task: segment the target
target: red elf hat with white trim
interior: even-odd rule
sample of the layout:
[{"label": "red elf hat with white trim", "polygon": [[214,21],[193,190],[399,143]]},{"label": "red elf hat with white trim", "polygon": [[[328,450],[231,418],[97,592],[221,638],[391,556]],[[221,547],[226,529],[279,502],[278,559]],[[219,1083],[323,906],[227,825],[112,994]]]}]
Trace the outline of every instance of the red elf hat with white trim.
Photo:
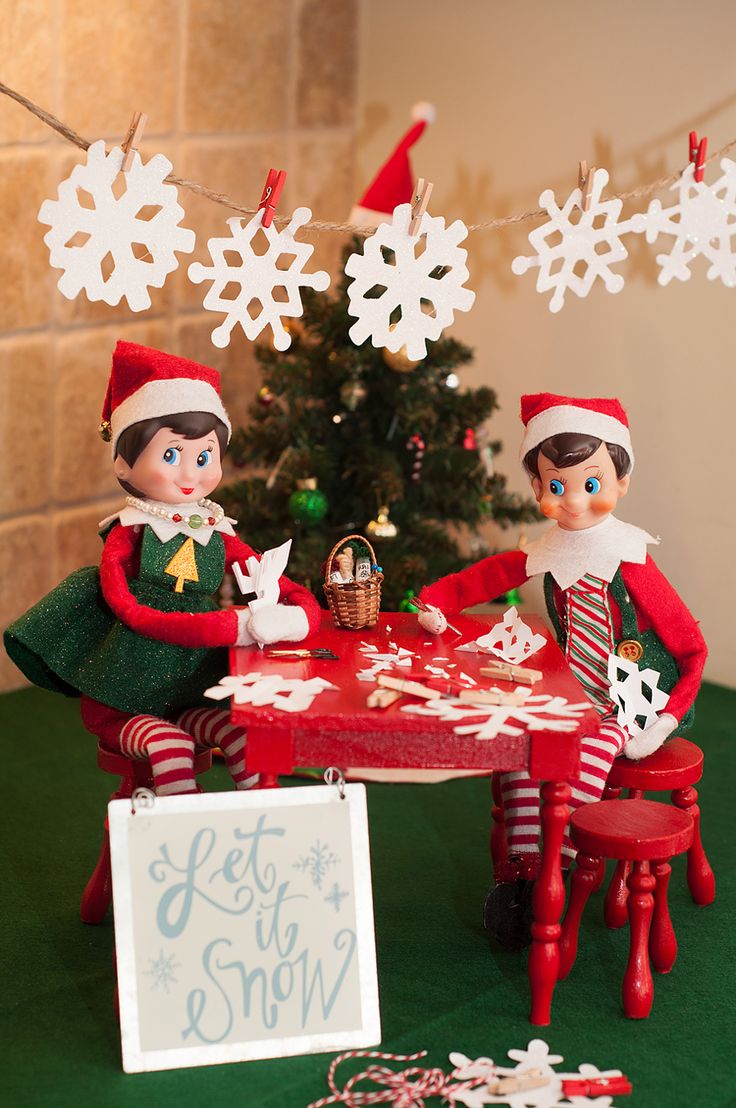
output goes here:
[{"label": "red elf hat with white trim", "polygon": [[425,131],[428,123],[434,122],[437,113],[433,104],[421,102],[414,105],[411,112],[414,123],[400,141],[365,192],[358,204],[352,208],[349,221],[360,226],[377,227],[388,219],[397,205],[411,202],[415,182],[412,174],[408,152]]},{"label": "red elf hat with white trim", "polygon": [[521,417],[525,430],[520,451],[522,462],[527,453],[546,440],[558,434],[574,433],[592,436],[624,448],[629,456],[631,464],[629,473],[633,468],[634,457],[627,415],[620,401],[614,398],[575,398],[546,393],[525,395],[521,397]]},{"label": "red elf hat with white trim", "polygon": [[231,433],[231,424],[220,396],[220,377],[217,371],[187,359],[125,341],[118,341],[113,356],[111,373],[103,406],[100,434],[104,440],[112,443],[113,455],[118,440],[123,431],[134,424],[147,419],[193,412],[205,412],[216,416],[227,427],[229,440]]}]

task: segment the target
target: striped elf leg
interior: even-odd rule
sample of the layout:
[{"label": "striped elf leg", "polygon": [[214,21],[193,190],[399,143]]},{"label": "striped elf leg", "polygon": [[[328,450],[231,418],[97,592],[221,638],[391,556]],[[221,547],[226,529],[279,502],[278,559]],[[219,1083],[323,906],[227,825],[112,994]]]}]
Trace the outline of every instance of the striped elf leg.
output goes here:
[{"label": "striped elf leg", "polygon": [[245,745],[246,737],[243,729],[232,724],[228,710],[200,709],[187,709],[177,719],[177,725],[189,734],[199,748],[213,748],[218,747],[222,750],[228,769],[237,789],[241,790],[249,788],[257,782],[258,775],[247,776],[245,766]]},{"label": "striped elf leg", "polygon": [[[612,717],[603,720],[596,735],[583,739],[581,743],[581,771],[580,778],[571,782],[572,790],[569,803],[571,812],[582,805],[600,800],[614,759],[621,753],[628,736],[622,727]],[[577,852],[570,839],[568,826],[565,831],[562,848],[563,857],[574,858]]]},{"label": "striped elf leg", "polygon": [[526,771],[521,770],[501,774],[501,793],[508,854],[525,854],[538,853],[541,827],[540,816],[540,782],[531,779]]}]

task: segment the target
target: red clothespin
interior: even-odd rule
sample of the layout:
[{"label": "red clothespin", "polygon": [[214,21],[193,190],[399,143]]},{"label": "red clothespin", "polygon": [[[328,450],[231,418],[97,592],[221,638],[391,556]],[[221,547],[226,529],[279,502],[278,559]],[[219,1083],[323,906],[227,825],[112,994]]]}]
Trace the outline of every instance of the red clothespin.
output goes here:
[{"label": "red clothespin", "polygon": [[632,1085],[625,1076],[619,1076],[572,1079],[563,1079],[562,1084],[562,1092],[565,1097],[579,1096],[596,1097],[607,1095],[623,1095],[632,1093]]},{"label": "red clothespin", "polygon": [[286,177],[286,171],[270,168],[261,199],[258,206],[258,210],[263,210],[262,227],[266,228],[271,225],[281,193],[283,189]]},{"label": "red clothespin", "polygon": [[703,178],[707,147],[707,137],[702,137],[698,142],[697,131],[690,131],[689,136],[689,161],[695,165],[694,178],[695,182],[702,182]]},{"label": "red clothespin", "polygon": [[433,187],[432,183],[420,178],[418,178],[412,201],[411,216],[411,220],[408,228],[408,232],[411,237],[418,234],[422,218],[426,211]]},{"label": "red clothespin", "polygon": [[132,167],[134,156],[142,139],[142,134],[147,122],[147,114],[140,112],[134,112],[127,134],[121,146],[125,155],[121,167],[122,171],[126,172]]},{"label": "red clothespin", "polygon": [[580,205],[582,211],[587,212],[590,208],[591,199],[594,177],[596,170],[595,165],[588,168],[587,161],[582,160],[579,164],[578,185],[581,194]]}]

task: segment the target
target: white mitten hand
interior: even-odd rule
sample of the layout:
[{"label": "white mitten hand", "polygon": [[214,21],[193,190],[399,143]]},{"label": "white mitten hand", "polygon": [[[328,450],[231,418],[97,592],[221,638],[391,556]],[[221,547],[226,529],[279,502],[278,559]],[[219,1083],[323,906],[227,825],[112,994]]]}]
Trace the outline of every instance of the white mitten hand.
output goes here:
[{"label": "white mitten hand", "polygon": [[304,639],[309,631],[307,616],[301,607],[294,605],[277,604],[258,608],[250,617],[250,631],[256,641],[262,644],[269,644],[283,640],[295,642]]},{"label": "white mitten hand", "polygon": [[447,621],[444,615],[440,610],[433,606],[429,605],[427,611],[418,611],[418,620],[421,627],[426,631],[432,634],[440,634],[444,632],[448,626]]},{"label": "white mitten hand", "polygon": [[660,748],[668,737],[678,727],[678,722],[675,717],[668,713],[662,713],[656,722],[639,734],[632,737],[624,744],[623,753],[627,758],[637,761],[650,755]]},{"label": "white mitten hand", "polygon": [[237,636],[235,646],[246,646],[251,645],[256,641],[250,631],[251,611],[247,608],[236,608],[237,620]]}]

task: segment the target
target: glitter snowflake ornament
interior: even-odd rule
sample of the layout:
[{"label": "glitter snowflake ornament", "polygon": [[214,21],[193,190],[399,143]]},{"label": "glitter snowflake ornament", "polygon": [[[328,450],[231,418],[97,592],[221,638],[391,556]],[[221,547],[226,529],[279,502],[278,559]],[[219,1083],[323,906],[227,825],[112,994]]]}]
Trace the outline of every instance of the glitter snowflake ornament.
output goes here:
[{"label": "glitter snowflake ornament", "polygon": [[558,312],[563,305],[567,289],[582,298],[587,296],[598,277],[609,293],[617,293],[624,287],[624,278],[610,267],[628,258],[628,253],[620,237],[639,228],[633,223],[638,217],[622,222],[618,221],[622,206],[621,199],[601,200],[601,194],[609,179],[608,171],[600,167],[594,171],[588,211],[582,211],[581,188],[572,191],[562,208],[558,207],[553,190],[545,190],[540,196],[540,205],[548,211],[549,220],[532,231],[528,237],[537,256],[517,256],[512,263],[512,272],[521,276],[534,266],[539,268],[536,286],[538,292],[553,291],[549,304],[550,312]]},{"label": "glitter snowflake ornament", "polygon": [[45,200],[38,213],[39,222],[50,227],[43,239],[50,251],[50,266],[64,270],[56,286],[65,297],[72,300],[84,291],[90,301],[101,301],[116,307],[124,297],[131,310],[138,312],[151,307],[149,288],[162,288],[167,276],[178,267],[177,253],[191,253],[195,244],[195,232],[179,226],[185,212],[178,203],[176,186],[164,183],[173,166],[161,153],[144,163],[136,151],[130,169],[125,173],[120,172],[125,153],[116,146],[107,154],[103,140],[90,144],[85,162],[76,165],[70,176],[59,185],[58,200]]},{"label": "glitter snowflake ornament", "polygon": [[690,263],[698,256],[710,263],[705,275],[711,280],[719,278],[726,287],[736,287],[736,255],[733,251],[732,238],[736,232],[736,163],[724,157],[720,163],[722,175],[712,186],[694,180],[695,164],[689,164],[672,188],[678,192],[678,202],[665,208],[659,199],[653,200],[645,214],[634,217],[635,229],[646,232],[647,243],[654,243],[661,234],[674,239],[670,253],[657,254],[656,259],[660,269],[657,281],[664,287],[674,278],[681,281],[689,280],[691,275]]},{"label": "glitter snowflake ornament", "polygon": [[438,340],[444,329],[452,323],[456,311],[469,311],[475,300],[475,293],[463,286],[469,275],[466,264],[467,251],[458,245],[467,237],[467,227],[459,219],[446,228],[444,218],[423,214],[417,235],[408,234],[413,211],[410,203],[395,207],[391,223],[382,223],[374,234],[366,240],[363,252],[351,255],[345,267],[346,275],[353,278],[348,287],[348,313],[357,319],[348,332],[354,344],[361,345],[369,336],[373,346],[396,354],[405,347],[406,357],[412,361],[422,360],[427,354],[426,340]]},{"label": "glitter snowflake ornament", "polygon": [[[213,282],[202,303],[207,310],[225,313],[225,319],[211,334],[213,345],[220,347],[228,346],[232,331],[239,323],[248,339],[255,340],[270,324],[275,350],[284,351],[291,345],[291,338],[282,321],[282,317],[295,318],[303,314],[301,288],[325,291],[331,282],[326,271],[304,272],[304,268],[314,250],[313,245],[295,240],[295,233],[311,219],[311,211],[303,206],[295,210],[287,226],[279,231],[273,223],[265,228],[262,224],[263,210],[259,210],[247,223],[238,217],[227,219],[231,237],[209,239],[208,246],[213,265],[205,266],[197,262],[189,266],[188,275],[192,283]],[[262,237],[268,242],[264,253],[256,252],[256,240]],[[291,257],[287,268],[281,268],[279,263]]]},{"label": "glitter snowflake ornament", "polygon": [[659,714],[666,706],[669,700],[669,695],[657,686],[661,675],[651,668],[639,669],[637,663],[611,653],[608,660],[608,676],[610,684],[610,696],[617,708],[617,721],[632,738],[656,722]]}]

